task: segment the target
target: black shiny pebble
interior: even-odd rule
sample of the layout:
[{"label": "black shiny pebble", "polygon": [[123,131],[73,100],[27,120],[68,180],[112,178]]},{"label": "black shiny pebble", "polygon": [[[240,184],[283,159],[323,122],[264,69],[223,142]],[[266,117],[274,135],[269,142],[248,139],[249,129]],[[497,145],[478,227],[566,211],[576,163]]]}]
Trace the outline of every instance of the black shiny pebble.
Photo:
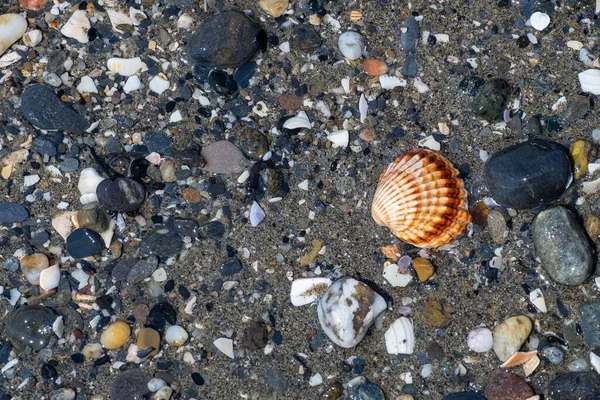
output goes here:
[{"label": "black shiny pebble", "polygon": [[210,72],[208,79],[208,82],[215,91],[217,93],[221,95],[228,96],[235,94],[238,90],[238,85],[233,76],[229,74],[223,70],[216,69]]},{"label": "black shiny pebble", "polygon": [[47,346],[54,335],[52,326],[58,315],[50,308],[38,305],[31,306],[21,306],[10,314],[6,320],[4,331],[4,336],[10,340],[12,344],[21,349],[28,347],[35,351],[39,351]]},{"label": "black shiny pebble", "polygon": [[486,163],[484,167],[483,179],[493,199],[501,205],[517,209],[529,209],[550,203],[558,199],[572,181],[572,163],[567,149],[555,142],[544,140],[531,140],[526,142],[511,146],[493,155]]},{"label": "black shiny pebble", "polygon": [[177,321],[177,315],[175,310],[169,303],[165,302],[161,302],[153,306],[150,310],[148,316],[146,320],[145,326],[152,328],[163,334],[166,323],[168,323],[171,325],[175,325]]},{"label": "black shiny pebble", "polygon": [[140,246],[140,254],[144,257],[156,256],[162,262],[166,261],[168,258],[177,254],[181,251],[183,244],[181,237],[173,227],[161,227],[146,235],[143,239]]},{"label": "black shiny pebble", "polygon": [[242,269],[242,265],[241,263],[238,259],[234,258],[229,258],[221,263],[220,268],[220,272],[222,276],[231,276],[235,274],[240,272]]},{"label": "black shiny pebble", "polygon": [[25,221],[29,217],[29,213],[26,208],[21,205],[17,203],[11,202],[0,201],[0,222],[5,223],[16,223]]},{"label": "black shiny pebble", "polygon": [[173,228],[176,233],[183,237],[187,236],[188,237],[195,238],[198,233],[198,223],[191,219],[184,219],[180,218],[173,221]]},{"label": "black shiny pebble", "polygon": [[253,62],[247,62],[238,68],[233,75],[233,77],[239,86],[239,87],[244,88],[248,87],[250,83],[250,79],[254,76],[255,71],[257,67],[257,64]]},{"label": "black shiny pebble", "polygon": [[113,180],[106,179],[99,184],[96,192],[99,202],[109,210],[119,212],[129,212],[137,210],[143,203],[146,197],[146,191],[144,187],[141,183],[125,177],[118,177]]},{"label": "black shiny pebble", "polygon": [[105,244],[99,233],[89,229],[82,228],[74,230],[67,238],[66,243],[67,252],[74,258],[83,258],[95,255],[100,253],[105,249]]}]

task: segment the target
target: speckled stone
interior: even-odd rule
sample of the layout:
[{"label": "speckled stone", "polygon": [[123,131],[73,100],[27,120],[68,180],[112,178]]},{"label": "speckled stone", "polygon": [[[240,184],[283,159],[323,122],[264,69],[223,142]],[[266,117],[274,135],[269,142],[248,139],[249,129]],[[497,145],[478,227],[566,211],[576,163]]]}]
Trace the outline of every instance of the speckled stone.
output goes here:
[{"label": "speckled stone", "polygon": [[480,87],[474,99],[474,109],[477,115],[492,122],[502,119],[511,91],[510,85],[504,79],[496,78],[487,82]]},{"label": "speckled stone", "polygon": [[550,384],[548,391],[549,395],[548,400],[596,400],[600,398],[600,375],[594,372],[586,371],[584,372],[570,372],[554,378]]},{"label": "speckled stone", "polygon": [[159,260],[164,261],[180,252],[183,244],[181,237],[177,233],[175,229],[171,227],[160,227],[144,237],[140,246],[140,252],[143,257],[156,256]]},{"label": "speckled stone", "polygon": [[600,300],[595,302],[581,304],[579,308],[579,313],[583,329],[585,333],[586,341],[591,347],[600,346]]},{"label": "speckled stone", "polygon": [[122,372],[113,379],[110,390],[110,396],[111,400],[141,400],[151,393],[146,385],[150,379],[144,372],[139,369],[133,369]]},{"label": "speckled stone", "polygon": [[137,261],[132,267],[129,271],[126,279],[129,284],[135,284],[140,282],[151,275],[156,269],[158,265],[158,259],[154,256],[149,256],[151,257]]},{"label": "speckled stone", "polygon": [[492,373],[488,379],[488,383],[485,390],[485,397],[489,400],[521,400],[529,398],[535,394],[533,390],[523,379],[516,375],[512,374],[500,369],[497,369]]},{"label": "speckled stone", "polygon": [[113,180],[105,179],[98,185],[96,193],[100,203],[109,210],[120,212],[129,212],[137,210],[143,203],[146,197],[146,192],[144,186],[138,182],[125,177],[119,177]]},{"label": "speckled stone", "polygon": [[29,217],[29,213],[26,208],[21,205],[17,203],[10,202],[0,201],[0,222],[5,223],[16,223],[25,221]]},{"label": "speckled stone", "polygon": [[244,128],[238,133],[238,137],[239,145],[241,149],[248,157],[252,159],[257,160],[263,157],[269,150],[269,143],[265,135],[256,129],[252,128]]},{"label": "speckled stone", "polygon": [[240,150],[231,142],[223,140],[212,143],[202,150],[202,155],[206,162],[203,168],[206,171],[210,172],[227,174],[240,173],[245,169],[247,162]]}]

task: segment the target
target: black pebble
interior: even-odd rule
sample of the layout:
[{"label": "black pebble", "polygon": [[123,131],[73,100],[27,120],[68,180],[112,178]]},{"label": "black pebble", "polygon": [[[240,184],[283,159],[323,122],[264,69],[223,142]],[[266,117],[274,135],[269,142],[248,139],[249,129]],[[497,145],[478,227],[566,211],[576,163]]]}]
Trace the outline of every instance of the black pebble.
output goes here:
[{"label": "black pebble", "polygon": [[82,228],[74,230],[67,238],[66,243],[67,252],[74,258],[83,258],[101,253],[104,250],[105,246],[103,239],[98,233],[89,229]]}]

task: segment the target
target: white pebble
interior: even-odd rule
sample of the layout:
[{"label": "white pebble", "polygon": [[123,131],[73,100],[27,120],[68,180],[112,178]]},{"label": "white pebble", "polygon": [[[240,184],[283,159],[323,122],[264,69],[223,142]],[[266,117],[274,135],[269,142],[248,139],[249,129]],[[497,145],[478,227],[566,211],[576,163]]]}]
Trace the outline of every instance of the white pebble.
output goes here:
[{"label": "white pebble", "polygon": [[355,60],[361,57],[365,50],[365,45],[363,36],[359,33],[354,31],[348,31],[341,34],[338,39],[338,46],[343,56],[350,60]]},{"label": "white pebble", "polygon": [[346,130],[340,130],[330,133],[327,137],[327,139],[333,143],[333,147],[336,148],[340,147],[344,148],[348,146],[349,142],[349,132]]},{"label": "white pebble", "polygon": [[83,76],[78,86],[77,87],[78,92],[82,94],[89,93],[98,93],[97,87],[96,86],[92,78],[88,76]]},{"label": "white pebble", "polygon": [[290,294],[291,305],[298,306],[309,304],[317,300],[326,289],[331,285],[332,281],[328,278],[320,277],[314,278],[303,278],[297,279],[292,282]]},{"label": "white pebble", "polygon": [[171,325],[167,330],[165,334],[165,340],[172,346],[178,347],[184,345],[187,340],[189,336],[186,330],[182,327],[178,325]]},{"label": "white pebble", "polygon": [[383,277],[394,287],[406,287],[413,279],[412,275],[403,273],[400,270],[399,266],[396,264],[389,264],[384,268],[383,273]]},{"label": "white pebble", "polygon": [[59,265],[55,264],[45,269],[40,272],[39,283],[40,287],[44,290],[48,291],[58,287],[60,279],[60,270]]},{"label": "white pebble", "polygon": [[539,31],[541,31],[548,27],[550,23],[550,18],[547,14],[540,12],[536,12],[531,15],[530,19],[530,23],[533,28]]},{"label": "white pebble", "polygon": [[135,57],[133,58],[110,58],[107,62],[107,66],[110,71],[118,74],[122,76],[131,76],[135,74],[146,67],[146,64],[142,61],[140,57]]},{"label": "white pebble", "polygon": [[161,94],[167,90],[170,86],[170,82],[167,80],[157,75],[158,76],[155,76],[150,80],[149,85],[150,90],[160,95]]},{"label": "white pebble", "polygon": [[138,76],[134,75],[131,75],[127,80],[124,86],[123,87],[124,93],[128,94],[139,89],[141,86],[141,82]]},{"label": "white pebble", "polygon": [[152,392],[156,392],[162,388],[166,386],[166,382],[164,380],[157,378],[152,378],[147,384],[148,389]]},{"label": "white pebble", "polygon": [[319,373],[317,373],[311,377],[309,381],[309,385],[313,387],[316,386],[317,386],[323,383],[323,379],[321,374]]},{"label": "white pebble", "polygon": [[0,24],[0,55],[4,53],[9,47],[23,36],[27,28],[27,20],[19,14],[10,13],[1,15]]},{"label": "white pebble", "polygon": [[491,330],[487,328],[481,327],[473,330],[469,332],[467,339],[467,343],[469,348],[477,353],[481,353],[489,351],[492,347],[493,343],[493,338]]},{"label": "white pebble", "polygon": [[29,47],[34,47],[38,45],[41,41],[42,39],[42,32],[38,29],[37,29],[26,32],[22,39],[23,39],[24,44]]},{"label": "white pebble", "polygon": [[421,377],[426,378],[430,377],[432,375],[433,371],[433,365],[428,363],[424,365],[421,371]]},{"label": "white pebble", "polygon": [[600,95],[600,70],[596,69],[589,69],[578,74],[578,76],[582,91],[591,93],[596,95]]},{"label": "white pebble", "polygon": [[230,339],[226,338],[218,338],[220,339],[216,339],[213,343],[216,348],[227,356],[232,359],[234,358],[233,343],[234,342]]}]

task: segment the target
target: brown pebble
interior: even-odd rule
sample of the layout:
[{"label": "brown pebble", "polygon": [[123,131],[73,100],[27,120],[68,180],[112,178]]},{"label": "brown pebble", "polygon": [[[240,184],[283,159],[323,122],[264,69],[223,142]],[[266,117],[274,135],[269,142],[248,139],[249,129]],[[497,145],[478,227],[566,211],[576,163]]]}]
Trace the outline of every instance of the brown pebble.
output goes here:
[{"label": "brown pebble", "polygon": [[144,328],[139,331],[137,338],[137,345],[139,350],[144,350],[151,347],[155,349],[148,355],[155,356],[158,352],[160,348],[160,334],[155,330],[151,328]]},{"label": "brown pebble", "polygon": [[524,400],[534,395],[533,389],[520,377],[500,369],[498,369],[491,374],[488,380],[488,384],[485,390],[485,397],[489,400]]},{"label": "brown pebble", "polygon": [[172,160],[167,160],[160,165],[160,171],[161,177],[163,181],[168,183],[177,181],[176,180],[175,169],[175,164]]},{"label": "brown pebble", "polygon": [[445,327],[449,325],[451,321],[451,309],[446,305],[439,299],[432,296],[428,298],[425,307],[425,320],[427,324],[432,327],[440,328]]},{"label": "brown pebble", "polygon": [[267,343],[268,339],[268,333],[266,325],[262,322],[256,322],[250,326],[245,329],[242,344],[245,347],[254,350],[259,350],[265,347]]},{"label": "brown pebble", "polygon": [[372,76],[377,76],[385,74],[388,70],[388,67],[386,63],[380,60],[370,58],[364,61],[363,64],[363,70],[368,74]]},{"label": "brown pebble", "polygon": [[304,267],[315,262],[319,254],[319,252],[322,248],[324,243],[320,240],[317,239],[312,242],[313,247],[310,251],[310,252],[302,256],[299,260],[300,266]]},{"label": "brown pebble", "polygon": [[434,274],[435,270],[432,264],[428,259],[424,258],[417,258],[413,260],[413,267],[417,273],[418,277],[421,282],[425,282]]},{"label": "brown pebble", "polygon": [[110,252],[112,253],[115,258],[120,258],[120,257],[122,253],[122,249],[123,245],[122,244],[119,240],[116,240],[112,242],[109,248]]},{"label": "brown pebble", "polygon": [[469,211],[472,217],[474,223],[482,227],[486,227],[488,222],[487,219],[489,214],[489,210],[483,201],[479,201],[470,207]]},{"label": "brown pebble", "polygon": [[594,215],[589,214],[585,219],[585,228],[589,236],[593,241],[597,241],[598,237],[600,233],[600,219]]},{"label": "brown pebble", "polygon": [[488,225],[487,227],[493,242],[499,244],[504,242],[505,236],[504,236],[507,229],[506,221],[503,215],[500,211],[496,210],[490,211],[487,219]]},{"label": "brown pebble", "polygon": [[300,109],[302,106],[302,98],[292,94],[284,94],[279,97],[279,103],[282,108],[286,110],[291,110],[291,111]]},{"label": "brown pebble", "polygon": [[201,202],[202,201],[202,197],[201,193],[196,190],[192,188],[186,188],[182,190],[182,195],[185,200],[190,203],[197,204]]}]

